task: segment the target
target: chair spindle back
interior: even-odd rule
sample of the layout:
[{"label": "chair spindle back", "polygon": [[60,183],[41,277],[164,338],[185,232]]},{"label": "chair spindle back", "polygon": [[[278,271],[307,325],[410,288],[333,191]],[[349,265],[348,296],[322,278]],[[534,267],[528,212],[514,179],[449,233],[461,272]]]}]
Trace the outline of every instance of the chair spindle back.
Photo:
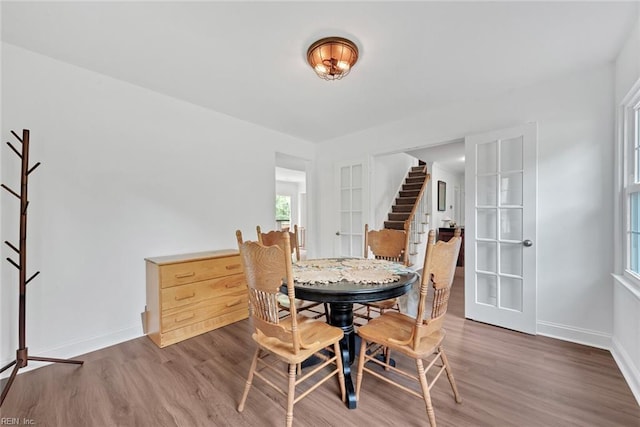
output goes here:
[{"label": "chair spindle back", "polygon": [[368,224],[365,224],[365,232],[364,259],[369,257],[369,249],[376,259],[380,259],[400,263],[405,265],[409,265],[408,249],[409,239],[406,230],[385,229],[377,230],[369,230]]},{"label": "chair spindle back", "polygon": [[298,226],[294,224],[294,231],[280,230],[273,230],[266,233],[263,233],[259,224],[256,228],[258,238],[258,242],[266,246],[279,245],[284,251],[284,235],[289,234],[290,246],[289,253],[294,256],[296,261],[300,261],[300,254],[298,234]]},{"label": "chair spindle back", "polygon": [[[427,251],[424,263],[420,286],[420,299],[413,334],[413,348],[417,349],[420,344],[420,339],[442,328],[444,317],[447,311],[451,287],[455,273],[456,264],[461,244],[460,229],[456,229],[454,237],[447,242],[441,241],[435,242],[435,230],[430,230],[428,237]],[[426,310],[426,302],[429,285],[433,286],[434,294],[431,313],[428,319],[424,319]]]},{"label": "chair spindle back", "polygon": [[[250,313],[256,333],[276,338],[286,343],[292,344],[294,353],[298,353],[301,347],[299,334],[297,326],[297,314],[294,302],[295,296],[292,267],[289,233],[284,233],[283,244],[284,248],[278,245],[266,246],[258,242],[252,241],[243,242],[241,230],[236,230],[236,236],[249,292],[249,301]],[[291,314],[291,321],[290,330],[282,326],[278,315],[279,308],[277,298],[284,280],[286,280]]]}]

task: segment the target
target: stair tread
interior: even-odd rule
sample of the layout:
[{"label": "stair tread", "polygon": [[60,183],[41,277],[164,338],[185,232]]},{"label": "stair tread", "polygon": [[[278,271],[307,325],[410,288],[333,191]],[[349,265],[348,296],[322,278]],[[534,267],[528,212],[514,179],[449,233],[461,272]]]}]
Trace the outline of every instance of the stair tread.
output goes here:
[{"label": "stair tread", "polygon": [[384,221],[384,228],[389,229],[395,229],[404,230],[405,225],[405,221]]},{"label": "stair tread", "polygon": [[393,213],[393,212],[388,214],[388,220],[393,221],[405,221],[409,219],[410,213],[410,212]]}]

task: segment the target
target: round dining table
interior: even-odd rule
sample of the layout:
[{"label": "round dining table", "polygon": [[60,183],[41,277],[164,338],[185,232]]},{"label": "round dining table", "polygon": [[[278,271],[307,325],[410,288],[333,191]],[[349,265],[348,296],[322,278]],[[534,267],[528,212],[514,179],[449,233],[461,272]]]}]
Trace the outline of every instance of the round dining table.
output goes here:
[{"label": "round dining table", "polygon": [[[346,404],[349,409],[356,409],[356,397],[351,372],[351,365],[355,359],[356,351],[356,334],[353,321],[354,317],[353,308],[355,303],[365,303],[379,301],[398,297],[408,292],[418,279],[419,275],[401,264],[389,265],[390,270],[395,270],[393,276],[394,280],[377,283],[370,278],[364,283],[357,279],[358,271],[351,272],[348,279],[326,283],[294,281],[296,298],[305,300],[328,303],[330,307],[329,324],[340,328],[344,331],[344,336],[340,343],[347,398]],[[306,260],[307,267],[317,261],[316,268],[320,271],[331,268],[332,263],[327,261],[341,262],[341,259]],[[366,267],[367,260],[359,260],[363,271],[369,271]],[[376,266],[380,265],[380,260],[370,260],[371,264]],[[287,293],[287,287],[285,283],[281,288],[282,292]],[[296,275],[296,267],[294,263],[294,278]]]}]

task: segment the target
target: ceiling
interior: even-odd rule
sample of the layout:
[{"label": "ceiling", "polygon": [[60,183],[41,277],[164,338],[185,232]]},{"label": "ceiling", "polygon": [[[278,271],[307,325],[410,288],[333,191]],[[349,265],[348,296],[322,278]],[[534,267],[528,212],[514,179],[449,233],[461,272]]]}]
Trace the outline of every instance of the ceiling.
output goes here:
[{"label": "ceiling", "polygon": [[[277,131],[317,143],[458,101],[485,97],[614,60],[637,18],[638,2],[300,2],[206,2],[95,2],[1,2],[3,41]],[[305,61],[306,48],[316,39],[333,34],[350,38],[360,47],[360,60],[344,80],[328,82],[319,79]]]},{"label": "ceiling", "polygon": [[464,174],[465,170],[465,147],[464,140],[457,140],[439,145],[426,147],[414,150],[408,151],[406,153],[418,159],[422,159],[428,163],[435,161],[439,164],[439,166],[453,173],[460,174]]},{"label": "ceiling", "polygon": [[275,171],[275,180],[277,181],[290,182],[294,182],[302,185],[306,185],[306,173],[303,171],[289,169],[276,166]]}]

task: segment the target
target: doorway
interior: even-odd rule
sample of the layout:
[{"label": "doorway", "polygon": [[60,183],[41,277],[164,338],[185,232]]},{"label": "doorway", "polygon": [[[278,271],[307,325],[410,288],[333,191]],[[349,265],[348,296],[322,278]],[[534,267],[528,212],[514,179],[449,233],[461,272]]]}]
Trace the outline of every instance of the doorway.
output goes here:
[{"label": "doorway", "polygon": [[306,256],[309,243],[308,191],[308,161],[276,152],[275,183],[274,208],[275,222],[272,228],[280,230],[298,226],[298,234],[301,256]]},{"label": "doorway", "polygon": [[[482,322],[532,334],[536,334],[536,293],[537,285],[535,240],[536,234],[535,202],[537,191],[535,183],[537,164],[536,150],[537,142],[536,124],[528,124],[522,126],[469,136],[459,140],[406,151],[406,153],[426,162],[431,173],[438,163],[449,162],[447,167],[454,170],[457,160],[463,165],[461,185],[453,187],[456,212],[451,218],[460,226],[466,226],[465,235],[465,317]],[[431,228],[440,228],[443,224],[435,213]],[[431,176],[431,185],[440,178]],[[432,200],[432,213],[435,208]]]}]

